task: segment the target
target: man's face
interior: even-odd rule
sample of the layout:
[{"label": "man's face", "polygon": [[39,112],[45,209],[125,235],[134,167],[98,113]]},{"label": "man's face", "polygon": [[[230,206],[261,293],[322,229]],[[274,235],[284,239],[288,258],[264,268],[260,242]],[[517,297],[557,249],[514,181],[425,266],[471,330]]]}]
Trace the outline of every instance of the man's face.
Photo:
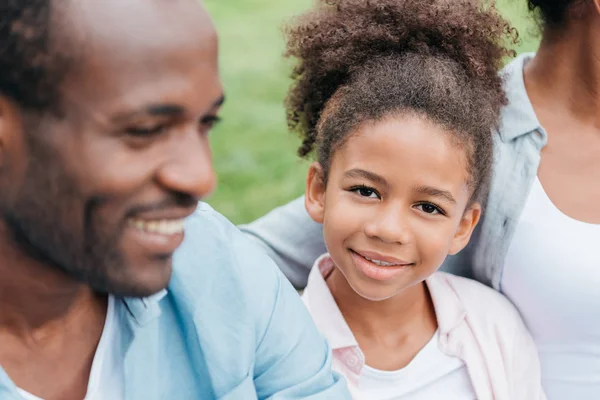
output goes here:
[{"label": "man's face", "polygon": [[71,3],[57,11],[61,32],[78,55],[61,86],[61,116],[33,116],[18,110],[4,118],[5,137],[0,164],[0,223],[7,234],[2,240],[10,240],[29,255],[52,267],[62,270],[96,290],[129,296],[146,296],[167,286],[171,274],[173,253],[183,240],[183,220],[193,212],[199,199],[212,191],[215,179],[207,136],[222,101],[222,90],[218,76],[216,35],[209,18],[197,0],[102,0],[84,0]]}]

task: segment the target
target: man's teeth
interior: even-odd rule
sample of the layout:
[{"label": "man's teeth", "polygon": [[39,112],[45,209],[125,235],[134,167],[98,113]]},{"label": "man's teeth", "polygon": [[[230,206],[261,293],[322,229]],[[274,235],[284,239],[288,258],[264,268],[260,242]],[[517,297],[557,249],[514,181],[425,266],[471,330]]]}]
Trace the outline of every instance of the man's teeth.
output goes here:
[{"label": "man's teeth", "polygon": [[363,257],[367,260],[379,266],[397,266],[402,264],[398,264],[390,263],[378,260],[367,258],[369,257]]},{"label": "man's teeth", "polygon": [[185,219],[181,219],[161,220],[154,220],[152,221],[136,219],[129,219],[129,225],[137,229],[147,232],[151,233],[155,233],[165,235],[170,235],[184,232],[184,227]]}]

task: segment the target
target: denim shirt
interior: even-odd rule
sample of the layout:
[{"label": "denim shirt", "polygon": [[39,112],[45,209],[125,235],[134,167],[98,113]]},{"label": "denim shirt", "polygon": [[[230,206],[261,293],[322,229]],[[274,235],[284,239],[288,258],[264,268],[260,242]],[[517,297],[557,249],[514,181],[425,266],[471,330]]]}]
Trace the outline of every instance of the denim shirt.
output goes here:
[{"label": "denim shirt", "polygon": [[[520,55],[502,70],[508,103],[502,112],[499,129],[494,134],[494,160],[493,175],[489,195],[482,218],[472,237],[470,244],[462,252],[447,258],[441,269],[463,276],[474,278],[499,290],[505,258],[518,221],[537,172],[540,160],[540,152],[547,142],[547,135],[537,119],[525,88],[523,73],[524,66],[533,57],[532,53]],[[263,245],[295,287],[303,288],[306,284],[310,269],[320,255],[327,252],[323,239],[322,226],[312,221],[306,211],[303,197],[275,210],[254,222],[240,228],[254,240]]]},{"label": "denim shirt", "polygon": [[[262,250],[246,239],[235,227],[205,204],[201,204],[196,212],[187,222],[185,240],[174,256],[173,276],[166,292],[142,299],[117,299],[116,308],[125,355],[124,366],[125,400],[201,399],[240,400],[266,399],[350,399],[344,380],[331,372],[332,351],[318,332],[296,292]],[[0,367],[0,400],[21,400],[14,384]]]}]

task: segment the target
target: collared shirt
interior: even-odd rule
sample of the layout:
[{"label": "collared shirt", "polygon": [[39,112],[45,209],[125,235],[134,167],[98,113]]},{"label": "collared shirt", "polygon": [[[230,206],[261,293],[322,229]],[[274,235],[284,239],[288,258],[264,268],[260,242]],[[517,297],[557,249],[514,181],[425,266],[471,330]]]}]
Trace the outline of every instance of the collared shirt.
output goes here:
[{"label": "collared shirt", "polygon": [[[438,271],[427,279],[426,284],[433,301],[438,325],[440,350],[447,355],[461,359],[466,366],[478,400],[533,400],[544,399],[541,384],[539,360],[535,346],[519,315],[510,302],[499,293],[477,282]],[[333,350],[334,358],[334,368],[345,376],[352,386],[359,387],[361,372],[365,366],[365,357],[339,309],[324,278],[334,266],[330,257],[326,254],[318,259],[308,278],[308,284],[303,295],[303,300],[320,331],[324,334]]]},{"label": "collared shirt", "polygon": [[[485,210],[467,248],[454,256],[448,257],[441,269],[461,276],[472,277],[487,285],[499,290],[504,261],[518,221],[531,187],[535,180],[540,160],[540,152],[547,142],[547,134],[539,123],[525,89],[523,70],[527,62],[533,57],[533,53],[521,54],[502,71],[508,103],[502,112],[500,126],[494,137],[495,158],[490,193]],[[314,223],[305,210],[303,198],[299,198],[282,207],[274,210],[262,218],[241,228],[246,234],[265,248],[294,286],[302,289],[306,284],[310,269],[317,258],[326,251],[321,224]]]},{"label": "collared shirt", "polygon": [[[348,399],[349,395],[344,380],[331,372],[332,354],[324,338],[320,335],[297,294],[270,259],[225,219],[205,204],[200,204],[198,211],[186,222],[186,238],[174,256],[173,274],[167,291],[145,299],[116,299],[115,304],[123,349],[124,392],[126,400],[201,399],[239,400],[266,399]],[[21,400],[17,388],[0,367],[0,400]]]}]

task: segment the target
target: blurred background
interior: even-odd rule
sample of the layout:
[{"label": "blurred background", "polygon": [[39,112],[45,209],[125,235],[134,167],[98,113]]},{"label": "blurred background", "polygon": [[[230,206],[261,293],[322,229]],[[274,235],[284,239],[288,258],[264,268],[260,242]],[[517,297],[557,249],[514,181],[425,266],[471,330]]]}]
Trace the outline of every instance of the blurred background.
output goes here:
[{"label": "blurred background", "polygon": [[[215,164],[219,180],[217,189],[207,201],[217,210],[237,224],[252,221],[274,208],[295,198],[303,193],[307,162],[299,159],[295,154],[300,140],[287,130],[283,102],[289,83],[290,62],[282,59],[284,44],[280,28],[287,19],[311,7],[314,0],[204,0],[213,17],[220,35],[220,67],[227,100],[222,113],[223,122],[211,133]],[[535,22],[526,10],[526,0],[498,0],[498,7],[519,31],[520,43],[515,49],[518,53],[532,51],[537,47],[538,37]]]}]

